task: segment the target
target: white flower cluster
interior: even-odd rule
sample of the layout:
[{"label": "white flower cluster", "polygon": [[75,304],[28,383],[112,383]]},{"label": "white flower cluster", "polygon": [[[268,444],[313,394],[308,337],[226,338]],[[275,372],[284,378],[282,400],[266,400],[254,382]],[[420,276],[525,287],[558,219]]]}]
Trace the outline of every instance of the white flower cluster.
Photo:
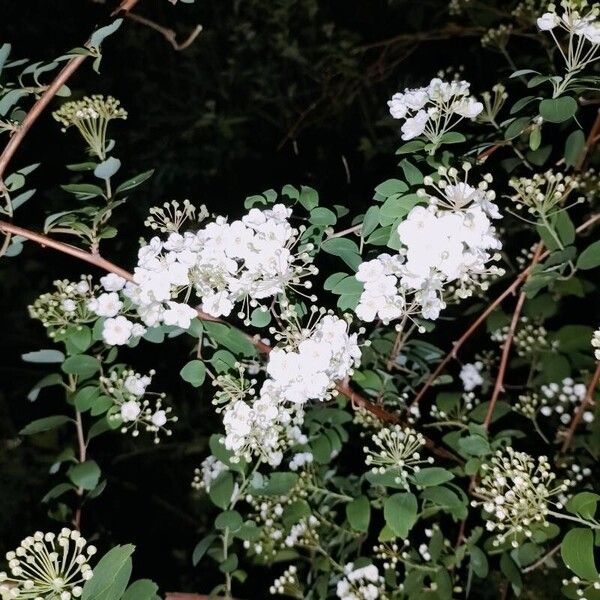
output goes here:
[{"label": "white flower cluster", "polygon": [[192,488],[199,490],[204,490],[208,493],[212,484],[219,476],[223,472],[227,470],[227,466],[213,455],[210,455],[202,461],[200,468],[195,469],[194,478],[192,482]]},{"label": "white flower cluster", "polygon": [[343,600],[377,600],[380,596],[383,584],[383,578],[379,576],[379,571],[375,565],[368,565],[364,567],[355,568],[353,563],[349,563],[344,566],[344,577],[337,583],[336,592],[337,597]]},{"label": "white flower cluster", "polygon": [[[586,394],[586,386],[582,383],[575,383],[573,379],[569,377],[564,379],[559,383],[554,382],[547,385],[542,385],[540,390],[545,400],[544,404],[540,409],[541,414],[548,417],[554,414],[558,414],[562,424],[566,425],[571,422],[573,410],[581,404],[585,398]],[[585,422],[589,423],[594,420],[594,413],[590,410],[586,410],[582,417]]]},{"label": "white flower cluster", "polygon": [[[553,349],[558,346],[558,342],[550,342],[548,338],[548,333],[543,325],[539,325],[533,322],[526,316],[522,316],[519,320],[518,327],[513,339],[513,343],[517,353],[521,357],[528,357],[536,354],[542,351]],[[500,343],[504,343],[506,339],[509,329],[507,325],[495,331],[490,336],[490,340]]]},{"label": "white flower cluster", "polygon": [[371,472],[378,474],[384,474],[389,471],[395,475],[395,482],[409,489],[409,477],[420,470],[422,464],[433,464],[433,457],[423,460],[420,452],[425,443],[425,439],[423,435],[410,428],[403,428],[399,425],[385,427],[376,432],[371,438],[377,449],[373,450],[366,445],[363,449],[366,455],[365,461],[368,467],[372,465]]},{"label": "white flower cluster", "polygon": [[401,128],[403,140],[410,140],[423,134],[434,146],[439,144],[444,134],[455,127],[463,118],[473,120],[483,111],[483,104],[475,99],[469,92],[470,84],[465,81],[456,80],[447,82],[435,77],[427,86],[414,89],[406,89],[401,93],[396,93],[388,103],[392,117],[405,120]]},{"label": "white flower cluster", "polygon": [[303,406],[310,400],[324,400],[331,397],[335,382],[350,375],[354,366],[358,364],[361,355],[356,334],[348,334],[348,323],[344,320],[313,308],[313,314],[319,313],[316,323],[303,328],[292,323],[284,335],[287,339],[285,344],[271,351],[266,371],[269,377],[263,384],[256,400],[250,404],[240,398],[224,408],[225,444],[227,449],[250,460],[252,454],[261,455],[272,465],[280,464],[282,457],[282,449],[290,445],[307,443],[298,426],[302,424],[304,415]]},{"label": "white flower cluster", "polygon": [[[192,289],[201,300],[202,311],[214,317],[230,315],[236,303],[242,302],[246,308],[258,306],[259,301],[284,293],[287,288],[310,288],[310,282],[301,282],[304,277],[316,274],[317,270],[311,263],[312,245],[308,244],[294,254],[294,249],[298,244],[299,231],[290,225],[291,210],[280,203],[269,209],[260,210],[253,208],[242,219],[228,223],[224,217],[219,217],[196,232],[171,233],[165,241],[155,237],[138,252],[138,263],[134,272],[134,284],[126,289],[146,325],[151,326],[161,323],[187,328],[195,314],[189,306],[175,301],[185,291],[187,301]],[[240,316],[247,316],[248,310]]]},{"label": "white flower cluster", "polygon": [[440,406],[433,404],[430,410],[430,417],[439,423],[436,424],[437,427],[448,426],[461,426],[469,421],[470,414],[473,409],[482,402],[473,392],[465,392],[451,404],[447,406],[445,405]]},{"label": "white flower cluster", "polygon": [[5,572],[0,572],[0,597],[4,600],[69,600],[81,597],[84,583],[94,575],[88,561],[97,552],[94,546],[87,546],[87,542],[79,532],[63,528],[59,534],[37,532],[23,540],[17,549],[6,554],[10,575]]},{"label": "white flower cluster", "polygon": [[[441,310],[446,306],[443,295],[444,285],[452,282],[472,284],[475,279],[486,272],[502,273],[498,267],[487,267],[487,263],[498,258],[501,245],[491,221],[501,216],[494,202],[495,193],[487,188],[492,177],[488,176],[475,188],[467,182],[470,166],[464,164],[464,180],[458,180],[458,169],[439,167],[437,183],[430,177],[425,178],[424,184],[435,189],[431,195],[423,189],[418,192],[428,203],[429,207],[415,206],[398,226],[398,232],[402,247],[398,256],[384,254],[360,265],[356,277],[365,286],[355,313],[363,321],[372,321],[378,318],[385,322],[418,312],[426,319],[437,319]],[[463,297],[473,293],[473,285],[463,288]],[[460,295],[460,290],[454,290],[454,294]]]},{"label": "white flower cluster", "polygon": [[597,360],[600,360],[600,329],[599,329],[594,332],[591,342],[591,344],[594,349],[594,355]]},{"label": "white flower cluster", "polygon": [[467,363],[462,366],[459,376],[462,381],[464,390],[467,391],[471,391],[477,387],[481,386],[484,382],[484,380],[481,373],[483,368],[483,364],[480,360],[474,363]]},{"label": "white flower cluster", "polygon": [[553,482],[557,476],[551,471],[547,457],[541,456],[536,459],[525,453],[516,451],[508,446],[504,451],[498,450],[489,463],[482,465],[482,470],[485,474],[473,494],[479,500],[472,500],[472,506],[482,506],[486,514],[486,530],[497,533],[493,542],[494,547],[509,541],[513,547],[518,547],[523,541],[532,537],[534,527],[547,526],[547,516],[552,504],[558,508],[563,507],[559,501],[554,502],[552,498],[566,491],[570,484],[569,480],[557,485]]},{"label": "white flower cluster", "polygon": [[[580,7],[585,7],[586,3],[578,2],[571,0],[564,0],[559,4],[563,9],[563,13],[559,15],[554,4],[550,4],[547,12],[537,19],[537,24],[540,30],[545,31],[550,31],[554,37],[553,30],[557,27],[566,31],[571,35],[583,38],[595,47],[600,46],[600,22],[597,20],[600,13],[600,8],[596,3],[583,15],[579,10]],[[580,54],[579,59],[575,64],[586,63],[594,56],[597,48],[588,49],[586,54]],[[568,57],[572,59],[576,57]]]},{"label": "white flower cluster", "polygon": [[178,420],[176,416],[170,416],[172,409],[168,407],[163,408],[165,394],[150,393],[145,390],[150,384],[155,373],[152,369],[148,375],[142,375],[131,370],[113,370],[108,377],[100,377],[100,382],[103,390],[114,404],[108,413],[108,418],[121,424],[121,433],[131,432],[133,437],[137,437],[141,429],[154,434],[154,443],[160,442],[159,434],[163,433],[169,437],[172,432],[167,426],[169,422],[173,423]]}]

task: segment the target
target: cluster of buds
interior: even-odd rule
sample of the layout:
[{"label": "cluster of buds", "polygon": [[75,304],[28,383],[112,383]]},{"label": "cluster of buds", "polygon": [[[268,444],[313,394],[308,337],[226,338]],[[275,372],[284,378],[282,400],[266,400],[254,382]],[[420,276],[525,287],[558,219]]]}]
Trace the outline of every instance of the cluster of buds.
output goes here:
[{"label": "cluster of buds", "polygon": [[254,541],[244,540],[244,548],[257,555],[261,555],[269,558],[275,556],[279,551],[297,546],[307,547],[316,546],[319,537],[317,529],[319,524],[318,520],[312,515],[295,523],[290,526],[285,517],[290,506],[299,500],[308,498],[312,480],[311,473],[302,470],[297,481],[290,491],[284,496],[261,496],[247,495],[245,499],[252,509],[249,518],[256,522],[260,529],[260,537]]},{"label": "cluster of buds", "polygon": [[548,526],[547,518],[551,504],[559,509],[563,507],[558,497],[555,502],[553,498],[566,491],[570,485],[569,480],[556,485],[556,475],[551,471],[547,457],[541,456],[536,459],[525,453],[516,451],[508,446],[505,450],[498,450],[488,463],[483,464],[481,468],[484,474],[474,493],[476,500],[471,501],[472,506],[481,506],[486,514],[486,529],[491,532],[497,532],[492,543],[497,547],[509,540],[513,547],[518,547],[523,541],[532,537],[535,528]]},{"label": "cluster of buds", "polygon": [[213,455],[209,455],[201,464],[200,468],[196,468],[194,472],[194,477],[191,485],[193,489],[200,491],[200,490],[204,490],[208,493],[210,490],[212,484],[219,476],[223,472],[227,470],[227,466]]},{"label": "cluster of buds", "polygon": [[[580,406],[586,395],[586,386],[582,383],[575,383],[571,377],[563,379],[560,383],[552,383],[541,386],[541,393],[544,397],[544,405],[540,410],[541,414],[548,417],[554,414],[558,415],[562,424],[567,425],[571,422],[572,415],[574,408]],[[589,423],[594,420],[594,413],[590,410],[586,410],[582,416],[584,422]]]},{"label": "cluster of buds", "polygon": [[422,459],[421,450],[425,443],[425,437],[411,428],[404,428],[399,425],[384,427],[370,437],[377,449],[372,449],[367,446],[363,448],[366,455],[365,463],[371,467],[371,472],[378,474],[384,474],[389,471],[395,475],[395,482],[409,489],[409,478],[413,473],[418,472],[423,464],[433,464],[433,458]]},{"label": "cluster of buds", "polygon": [[591,344],[594,349],[594,355],[597,360],[600,360],[600,329],[599,329],[594,332],[591,342]]},{"label": "cluster of buds", "polygon": [[[547,218],[561,210],[565,210],[569,208],[566,204],[567,200],[573,191],[579,188],[580,182],[578,177],[553,172],[549,170],[542,174],[534,174],[531,178],[523,177],[510,179],[509,184],[516,192],[511,197],[517,210],[524,210],[534,217]],[[580,197],[574,203],[581,203],[584,199]]]},{"label": "cluster of buds", "polygon": [[68,326],[73,325],[77,326],[96,321],[97,315],[91,311],[88,305],[90,301],[98,291],[99,287],[92,284],[92,277],[88,275],[82,275],[80,281],[74,282],[67,280],[57,280],[53,282],[56,291],[43,294],[35,300],[33,304],[28,307],[30,317],[41,321],[44,327],[48,329],[48,335],[52,338],[65,334]]},{"label": "cluster of buds", "polygon": [[127,112],[120,106],[120,102],[111,96],[105,97],[101,95],[94,95],[90,97],[86,96],[80,100],[66,102],[58,110],[53,113],[54,118],[63,125],[63,131],[72,126],[76,127],[88,145],[91,153],[101,160],[105,160],[107,151],[107,127],[109,122],[114,119],[127,119]]},{"label": "cluster of buds", "polygon": [[482,402],[473,392],[465,392],[450,406],[445,410],[436,404],[432,405],[429,416],[441,426],[446,425],[457,425],[469,422],[469,415],[473,409]]},{"label": "cluster of buds", "polygon": [[155,371],[151,370],[148,375],[142,375],[131,370],[114,369],[107,377],[100,377],[100,383],[105,394],[113,401],[113,405],[108,411],[108,419],[120,425],[122,434],[130,431],[133,437],[137,437],[141,429],[154,434],[154,442],[159,443],[161,433],[167,436],[172,435],[172,430],[168,428],[168,423],[174,423],[179,419],[175,416],[171,416],[172,407],[163,407],[166,394],[147,392],[146,389],[150,384]]},{"label": "cluster of buds", "polygon": [[94,546],[88,546],[86,541],[78,531],[63,528],[59,534],[38,532],[24,539],[16,550],[6,553],[10,574],[0,571],[0,597],[4,600],[69,600],[82,597],[84,583],[93,577],[93,572],[88,561],[97,552]]},{"label": "cluster of buds", "polygon": [[272,595],[282,595],[301,600],[305,598],[304,590],[299,581],[297,574],[297,568],[295,565],[291,565],[285,570],[281,576],[275,579],[269,590]]},{"label": "cluster of buds", "polygon": [[513,31],[513,24],[501,24],[499,27],[488,29],[486,33],[482,36],[481,41],[482,46],[488,48],[496,49],[501,52],[505,52],[509,41]]},{"label": "cluster of buds", "polygon": [[186,198],[181,205],[177,200],[166,202],[160,207],[151,207],[149,210],[149,215],[145,221],[144,225],[155,231],[163,233],[175,233],[179,232],[183,225],[189,221],[198,223],[206,219],[209,215],[208,211],[204,205],[199,206],[198,214],[196,214],[197,208]]},{"label": "cluster of buds", "polygon": [[[556,348],[558,343],[549,341],[547,331],[544,326],[535,324],[528,317],[524,316],[519,319],[519,326],[514,336],[513,341],[514,346],[518,355],[522,357],[529,357],[543,351]],[[509,331],[509,326],[505,326],[491,334],[492,341],[504,343]]]}]

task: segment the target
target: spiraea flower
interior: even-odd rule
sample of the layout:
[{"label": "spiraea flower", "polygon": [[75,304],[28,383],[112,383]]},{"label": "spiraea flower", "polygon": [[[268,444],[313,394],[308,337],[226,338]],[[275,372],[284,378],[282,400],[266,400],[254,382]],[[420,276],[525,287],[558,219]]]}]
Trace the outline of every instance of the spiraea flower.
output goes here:
[{"label": "spiraea flower", "polygon": [[336,588],[336,596],[342,600],[377,600],[383,593],[384,581],[375,565],[369,565],[359,568],[355,567],[353,563],[349,563],[344,566],[344,572],[343,576],[338,582]]},{"label": "spiraea flower", "polygon": [[[556,348],[557,343],[548,341],[548,333],[544,326],[537,324],[526,316],[524,316],[519,319],[518,327],[514,336],[513,341],[514,346],[518,355],[522,357],[526,357],[531,356],[543,351]],[[507,325],[491,333],[490,339],[499,343],[504,343],[509,329]]]},{"label": "spiraea flower", "polygon": [[441,427],[446,426],[456,426],[462,429],[469,420],[469,416],[472,410],[482,402],[472,391],[467,391],[458,397],[450,396],[440,396],[437,403],[433,405],[430,410],[430,416],[435,422],[433,426]]},{"label": "spiraea flower", "polygon": [[291,565],[284,571],[282,575],[275,579],[272,585],[269,589],[270,593],[274,595],[281,595],[302,600],[305,598],[304,588],[300,583],[297,574],[297,568],[295,565]]},{"label": "spiraea flower", "polygon": [[[558,415],[560,420],[563,425],[568,425],[571,421],[572,415],[575,409],[580,406],[586,396],[586,386],[582,383],[575,382],[571,377],[563,379],[559,384],[555,382],[541,386],[540,394],[544,399],[543,405],[540,409],[541,414],[548,417],[554,414]],[[583,420],[588,423],[592,422],[595,418],[592,410],[586,410],[583,415]]]},{"label": "spiraea flower", "polygon": [[481,373],[483,368],[483,364],[480,360],[474,363],[467,363],[462,366],[459,376],[463,384],[463,387],[465,391],[469,392],[483,384],[484,380]]},{"label": "spiraea flower", "polygon": [[152,207],[149,211],[149,215],[144,224],[151,229],[160,231],[162,233],[176,233],[180,231],[183,225],[190,221],[201,222],[210,215],[203,204],[198,211],[190,201],[186,199],[182,204],[175,200],[170,202],[166,202],[160,207]]},{"label": "spiraea flower", "polygon": [[486,91],[481,94],[484,108],[482,112],[477,116],[477,121],[483,123],[489,123],[494,124],[508,97],[505,86],[500,83],[492,87],[491,92]]},{"label": "spiraea flower", "polygon": [[551,471],[547,457],[534,458],[526,453],[515,451],[511,446],[497,452],[490,461],[482,466],[483,476],[479,485],[475,488],[474,495],[477,499],[472,501],[472,506],[481,506],[486,514],[486,530],[496,533],[493,543],[496,547],[509,541],[513,547],[517,547],[524,541],[532,537],[535,528],[547,526],[547,518],[552,507],[561,508],[562,504],[555,497],[567,490],[570,484],[567,480],[559,484],[555,483],[556,475]]},{"label": "spiraea flower", "polygon": [[488,273],[503,273],[502,269],[487,264],[500,258],[501,244],[490,219],[500,218],[493,190],[487,189],[491,178],[488,174],[476,187],[467,182],[470,165],[464,164],[462,179],[457,169],[440,167],[435,179],[427,176],[423,181],[433,192],[422,189],[417,193],[429,206],[416,205],[398,226],[398,233],[401,244],[400,254],[396,256],[385,254],[360,265],[356,278],[365,285],[355,312],[362,320],[372,321],[379,317],[385,323],[400,317],[410,318],[417,314],[426,319],[438,319],[441,310],[446,306],[443,287],[453,282],[452,294],[464,297],[472,293],[476,286],[483,287],[482,276]]},{"label": "spiraea flower", "polygon": [[[187,329],[196,313],[189,304],[194,293],[201,303],[201,310],[214,317],[229,316],[237,304],[242,304],[238,316],[248,324],[250,308],[258,307],[260,303],[275,296],[284,295],[288,289],[305,296],[312,283],[305,278],[319,272],[312,264],[312,244],[301,245],[299,241],[303,228],[293,228],[289,221],[292,211],[280,203],[266,210],[252,209],[240,220],[229,223],[223,216],[194,232],[172,231],[182,217],[162,215],[162,229],[171,232],[165,241],[156,236],[138,251],[138,263],[134,271],[134,280],[125,286],[124,293],[137,308],[140,317],[146,326],[153,326],[163,323]],[[150,226],[156,225],[156,212]]]},{"label": "spiraea flower", "polygon": [[513,178],[508,183],[516,192],[510,197],[518,210],[525,210],[532,216],[547,218],[558,211],[567,209],[574,204],[580,202],[583,198],[579,198],[568,206],[567,202],[572,193],[580,187],[580,181],[577,176],[565,175],[559,172],[548,171],[542,174],[534,174],[531,178],[527,177]]},{"label": "spiraea flower", "polygon": [[93,95],[90,97],[86,96],[81,100],[65,102],[58,110],[53,113],[54,118],[63,125],[63,131],[72,126],[76,127],[88,145],[91,153],[95,155],[101,160],[105,160],[107,149],[107,131],[108,123],[114,119],[127,119],[127,112],[120,106],[120,102],[111,96],[105,97],[101,95]]},{"label": "spiraea flower", "polygon": [[63,528],[59,534],[38,532],[24,539],[16,550],[7,553],[6,557],[10,573],[0,572],[0,595],[3,600],[69,600],[81,597],[84,583],[93,577],[93,572],[89,564],[90,559],[96,552],[96,547],[89,545],[79,532]]},{"label": "spiraea flower", "polygon": [[200,468],[195,469],[194,478],[192,482],[192,488],[199,490],[204,490],[208,493],[212,484],[219,476],[223,472],[227,470],[227,466],[213,455],[209,455],[201,464]]},{"label": "spiraea flower", "polygon": [[[557,97],[569,88],[573,76],[598,59],[598,51],[600,44],[600,8],[596,2],[590,6],[587,1],[577,0],[561,0],[559,8],[554,4],[549,4],[546,12],[537,19],[537,26],[542,31],[548,32],[552,37],[565,63],[566,73],[564,77],[551,78],[554,89],[554,97]],[[560,34],[566,34],[566,40],[559,39]]]},{"label": "spiraea flower", "polygon": [[142,430],[154,434],[154,442],[159,443],[161,433],[169,437],[173,431],[168,426],[178,420],[176,416],[171,416],[172,408],[164,406],[165,394],[148,392],[146,388],[149,386],[155,373],[152,369],[148,375],[142,375],[130,369],[113,369],[107,377],[101,377],[100,382],[104,393],[113,401],[113,405],[108,411],[108,419],[120,425],[121,433],[130,432],[136,438]]},{"label": "spiraea flower", "polygon": [[591,344],[594,349],[594,355],[597,360],[600,360],[600,329],[599,329],[594,332],[591,342]]},{"label": "spiraea flower", "polygon": [[365,461],[373,473],[383,474],[390,471],[395,477],[395,482],[409,489],[409,479],[412,474],[419,471],[422,464],[433,464],[433,458],[422,459],[421,451],[425,444],[425,439],[423,435],[410,428],[403,428],[399,425],[394,425],[389,427],[385,427],[375,433],[371,438],[375,448],[365,446],[363,449],[366,455]]},{"label": "spiraea flower", "polygon": [[91,276],[82,275],[80,281],[74,282],[67,280],[58,280],[53,283],[57,291],[41,295],[33,304],[28,307],[31,318],[38,319],[48,329],[48,333],[51,338],[65,334],[68,326],[92,323],[97,319],[97,315],[89,309],[89,302],[98,291],[98,287],[93,285]]},{"label": "spiraea flower", "polygon": [[423,135],[432,145],[432,153],[440,143],[445,133],[451,130],[463,119],[475,119],[483,109],[483,105],[470,94],[470,84],[465,81],[456,80],[447,82],[435,77],[426,87],[411,89],[406,89],[401,93],[396,93],[388,103],[392,117],[405,120],[401,128],[403,140],[409,140]]}]

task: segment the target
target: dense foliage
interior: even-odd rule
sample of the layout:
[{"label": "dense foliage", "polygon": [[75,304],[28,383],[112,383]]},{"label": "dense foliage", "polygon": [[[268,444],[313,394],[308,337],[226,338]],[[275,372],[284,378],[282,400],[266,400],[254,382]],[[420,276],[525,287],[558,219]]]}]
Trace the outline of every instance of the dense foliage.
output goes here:
[{"label": "dense foliage", "polygon": [[[282,597],[345,600],[539,597],[600,598],[600,579],[595,560],[600,533],[597,480],[600,443],[596,402],[600,373],[598,197],[600,6],[583,0],[506,2],[462,0],[346,6],[303,0],[197,3],[181,0],[146,9],[143,1],[123,0],[119,5],[81,5],[66,17],[29,15],[26,7],[8,8],[9,42],[0,47],[1,239],[6,370],[0,426],[0,545],[7,563],[0,575],[2,599],[154,600],[171,588],[226,598]],[[54,39],[33,60],[33,37],[54,27],[76,47],[47,56]]]}]

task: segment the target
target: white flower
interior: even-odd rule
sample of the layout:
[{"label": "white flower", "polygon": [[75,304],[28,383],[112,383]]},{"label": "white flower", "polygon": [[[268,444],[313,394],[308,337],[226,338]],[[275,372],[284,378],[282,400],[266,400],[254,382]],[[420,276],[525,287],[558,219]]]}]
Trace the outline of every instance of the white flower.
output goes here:
[{"label": "white flower", "polygon": [[403,140],[407,141],[419,136],[424,132],[426,125],[429,119],[427,112],[423,110],[419,110],[415,116],[407,119],[401,128]]},{"label": "white flower", "polygon": [[131,401],[126,402],[121,406],[120,411],[121,417],[124,422],[128,422],[135,421],[138,417],[141,411],[141,408],[138,402],[134,400],[129,400]]},{"label": "white flower", "polygon": [[472,97],[464,99],[455,106],[454,111],[458,114],[464,117],[469,119],[473,119],[481,113],[483,109],[483,104],[477,101]]},{"label": "white flower", "polygon": [[223,472],[227,470],[227,466],[211,454],[205,459],[202,461],[200,469],[195,469],[195,476],[191,486],[196,489],[205,489],[208,493],[212,484],[218,477]]},{"label": "white flower", "polygon": [[93,300],[90,301],[89,308],[99,316],[104,317],[113,317],[117,315],[121,309],[123,305],[119,298],[118,294],[114,292],[104,293]]},{"label": "white flower", "polygon": [[481,374],[482,364],[480,361],[475,363],[467,363],[463,365],[459,376],[463,383],[463,387],[465,391],[470,391],[483,384],[484,380]]},{"label": "white flower", "polygon": [[109,273],[109,274],[100,278],[100,282],[101,284],[107,292],[117,292],[123,289],[127,281],[124,278],[113,273]]},{"label": "white flower", "polygon": [[592,339],[591,344],[594,349],[594,354],[596,359],[600,361],[600,329],[599,329],[594,332]]},{"label": "white flower", "polygon": [[537,24],[539,29],[543,31],[548,31],[554,29],[560,23],[560,19],[555,13],[551,12],[547,12],[537,19]]},{"label": "white flower", "polygon": [[202,303],[202,310],[210,315],[215,317],[224,316],[228,316],[233,308],[233,304],[231,301],[227,292],[223,291],[221,292],[205,296]]},{"label": "white flower", "polygon": [[159,428],[164,426],[167,422],[167,416],[165,410],[158,410],[152,415],[151,420],[152,424]]},{"label": "white flower", "polygon": [[131,336],[133,327],[133,323],[123,316],[119,316],[114,318],[109,318],[104,321],[102,335],[105,342],[109,345],[122,345],[127,344]]},{"label": "white flower", "polygon": [[71,299],[67,299],[63,300],[62,305],[63,310],[67,313],[72,313],[76,311],[77,305],[75,301]]},{"label": "white flower", "polygon": [[169,301],[167,304],[169,308],[163,312],[163,318],[165,325],[174,325],[184,329],[189,329],[191,322],[197,315],[197,311],[193,308],[186,304]]}]

